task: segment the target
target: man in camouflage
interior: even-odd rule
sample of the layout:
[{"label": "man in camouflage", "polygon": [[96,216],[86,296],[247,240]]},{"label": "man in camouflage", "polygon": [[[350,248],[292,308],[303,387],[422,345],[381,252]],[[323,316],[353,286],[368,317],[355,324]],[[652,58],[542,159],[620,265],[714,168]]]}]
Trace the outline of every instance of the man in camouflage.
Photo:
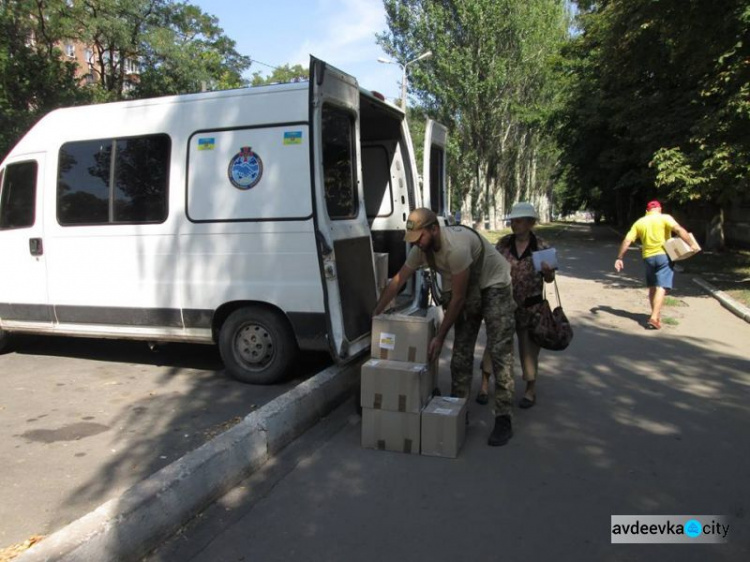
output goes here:
[{"label": "man in camouflage", "polygon": [[413,244],[405,263],[384,290],[374,310],[374,315],[380,314],[418,268],[429,266],[440,273],[451,291],[443,321],[428,350],[431,361],[438,357],[448,331],[455,325],[453,353],[451,363],[451,395],[468,398],[474,369],[474,350],[481,323],[484,318],[487,335],[487,344],[495,376],[495,426],[488,440],[490,446],[505,445],[512,436],[512,407],[514,384],[512,369],[515,301],[512,296],[510,266],[490,242],[471,229],[463,226],[441,227],[434,212],[424,207],[411,212],[407,221],[405,240]]}]

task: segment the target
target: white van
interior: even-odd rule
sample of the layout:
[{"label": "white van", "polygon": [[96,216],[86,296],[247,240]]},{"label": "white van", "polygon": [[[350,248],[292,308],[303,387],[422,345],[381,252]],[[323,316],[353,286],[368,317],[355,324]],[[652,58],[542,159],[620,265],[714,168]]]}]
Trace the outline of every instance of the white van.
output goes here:
[{"label": "white van", "polygon": [[[247,383],[274,383],[282,378],[299,349],[327,349],[338,362],[354,357],[368,347],[372,311],[377,300],[373,252],[389,253],[389,277],[404,263],[407,249],[402,236],[409,209],[427,205],[442,215],[448,212],[445,202],[445,128],[429,122],[425,145],[424,189],[420,188],[414,153],[403,111],[360,87],[354,78],[312,57],[309,83],[297,83],[60,109],[47,115],[25,135],[0,166],[0,349],[14,332],[218,344],[228,373]],[[405,309],[418,306],[421,284],[416,275],[396,303]]]}]

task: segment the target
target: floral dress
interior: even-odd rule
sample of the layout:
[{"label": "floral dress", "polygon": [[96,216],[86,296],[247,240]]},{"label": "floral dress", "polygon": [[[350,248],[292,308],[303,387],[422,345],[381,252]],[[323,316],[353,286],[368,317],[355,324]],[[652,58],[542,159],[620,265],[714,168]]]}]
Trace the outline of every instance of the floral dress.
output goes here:
[{"label": "floral dress", "polygon": [[515,235],[511,234],[505,236],[498,241],[496,248],[507,260],[511,266],[511,274],[513,294],[517,305],[516,314],[516,322],[517,328],[528,328],[531,314],[542,300],[543,280],[541,273],[536,271],[533,265],[531,253],[538,250],[546,249],[550,247],[545,241],[531,232],[529,243],[522,255],[517,254],[515,242]]}]

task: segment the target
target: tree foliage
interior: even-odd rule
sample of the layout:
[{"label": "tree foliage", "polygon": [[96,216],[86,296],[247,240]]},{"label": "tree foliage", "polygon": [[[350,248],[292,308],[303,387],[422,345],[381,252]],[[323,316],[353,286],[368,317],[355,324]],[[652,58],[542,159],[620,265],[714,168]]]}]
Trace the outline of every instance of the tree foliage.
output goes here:
[{"label": "tree foliage", "polygon": [[561,196],[569,210],[586,204],[622,223],[641,211],[643,201],[655,195],[681,203],[694,200],[721,202],[748,188],[750,158],[748,85],[750,76],[750,10],[745,0],[608,0],[581,3],[582,12],[577,23],[582,32],[565,50],[561,71],[569,77],[571,93],[560,116],[560,142],[566,174]]},{"label": "tree foliage", "polygon": [[[239,87],[247,84],[241,75],[250,67],[251,59],[236,52],[234,41],[224,35],[215,18],[189,3],[170,0],[0,0],[0,155],[4,154],[39,117],[57,107],[93,101],[107,101]],[[76,76],[76,64],[61,52],[65,44],[74,42],[87,49],[86,80]]]},{"label": "tree foliage", "polygon": [[549,191],[555,159],[548,135],[549,114],[557,99],[550,62],[567,33],[567,16],[564,2],[556,0],[467,0],[460,2],[448,0],[384,0],[389,31],[379,36],[379,42],[390,56],[403,62],[412,60],[427,50],[433,51],[433,56],[408,67],[410,91],[416,95],[430,115],[451,125],[450,172],[455,204],[461,200],[471,201],[474,219],[488,218],[517,199],[535,199]]},{"label": "tree foliage", "polygon": [[[92,48],[91,75],[106,99],[122,99],[126,97],[144,97],[238,87],[243,86],[242,72],[250,67],[250,58],[236,53],[235,42],[224,35],[215,18],[192,4],[168,0],[88,0],[73,2],[69,24],[80,41]],[[134,73],[127,65],[136,63],[140,72]]]},{"label": "tree foliage", "polygon": [[299,64],[292,66],[286,64],[282,66],[274,68],[272,73],[268,76],[264,77],[261,71],[253,73],[251,81],[251,86],[256,86],[281,83],[285,83],[305,81],[309,80],[309,69]]},{"label": "tree foliage", "polygon": [[59,29],[54,18],[47,20],[43,17],[47,10],[61,9],[62,2],[28,0],[3,0],[0,4],[0,156],[4,155],[21,135],[40,117],[53,108],[88,100],[87,93],[79,89],[75,77],[75,64],[63,60],[58,45],[61,38]]}]

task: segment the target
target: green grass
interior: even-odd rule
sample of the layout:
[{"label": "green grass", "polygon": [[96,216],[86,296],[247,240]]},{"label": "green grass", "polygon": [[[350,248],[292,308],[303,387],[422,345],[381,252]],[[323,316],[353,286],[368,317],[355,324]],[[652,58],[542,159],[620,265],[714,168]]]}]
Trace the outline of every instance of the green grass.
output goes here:
[{"label": "green grass", "polygon": [[662,317],[661,321],[664,324],[672,326],[676,326],[680,323],[675,319],[670,317]]},{"label": "green grass", "polygon": [[746,306],[750,306],[750,250],[732,250],[720,252],[702,252],[687,260],[680,262],[680,265],[686,273],[701,275],[704,279],[736,300]]},{"label": "green grass", "polygon": [[664,306],[673,307],[683,307],[688,305],[683,301],[677,298],[669,296],[666,296],[664,302]]}]

